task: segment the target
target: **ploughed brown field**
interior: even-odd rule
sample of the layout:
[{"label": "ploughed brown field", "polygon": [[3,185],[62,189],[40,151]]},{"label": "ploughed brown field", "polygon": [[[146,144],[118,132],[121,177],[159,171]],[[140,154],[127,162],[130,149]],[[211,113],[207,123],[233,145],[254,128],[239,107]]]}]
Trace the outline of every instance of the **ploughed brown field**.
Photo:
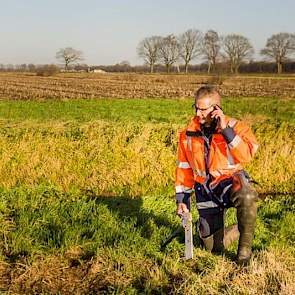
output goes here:
[{"label": "ploughed brown field", "polygon": [[34,74],[24,73],[0,73],[0,99],[32,99],[36,100],[51,99],[103,98],[173,98],[192,97],[195,90],[200,86],[208,83],[218,85],[221,91],[224,96],[278,97],[295,98],[295,76],[290,75],[286,76],[249,75],[231,76],[222,76],[172,74],[167,75],[161,74],[112,73],[101,74],[87,73],[70,73],[62,74],[52,77],[39,77]]}]

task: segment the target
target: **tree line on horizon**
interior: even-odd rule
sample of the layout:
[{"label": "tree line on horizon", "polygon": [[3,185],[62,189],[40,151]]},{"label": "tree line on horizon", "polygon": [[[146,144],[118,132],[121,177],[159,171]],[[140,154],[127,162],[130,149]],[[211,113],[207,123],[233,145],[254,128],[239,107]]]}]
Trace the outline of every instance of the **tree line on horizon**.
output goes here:
[{"label": "tree line on horizon", "polygon": [[[137,55],[144,60],[145,64],[149,66],[151,74],[156,64],[161,63],[166,67],[166,71],[170,72],[171,66],[175,64],[177,68],[181,62],[185,71],[183,72],[187,73],[191,62],[197,59],[202,59],[207,66],[207,73],[215,72],[218,64],[228,64],[231,73],[237,74],[241,65],[246,62],[253,61],[254,48],[248,38],[239,34],[229,34],[221,37],[215,30],[208,30],[204,35],[201,31],[194,29],[190,29],[177,36],[170,34],[166,37],[158,36],[153,36],[147,37],[140,41],[137,48]],[[274,34],[267,39],[265,46],[259,53],[268,61],[276,63],[277,73],[282,73],[284,63],[292,61],[295,53],[295,34],[281,32],[283,33]]]},{"label": "tree line on horizon", "polygon": [[[82,51],[69,47],[59,49],[56,53],[56,59],[61,62],[65,71],[73,70],[76,71],[90,71],[97,68],[110,72],[164,72],[181,72],[188,73],[190,68],[190,72],[224,73],[228,72],[235,74],[242,72],[276,72],[280,75],[283,71],[283,64],[285,72],[295,72],[295,63],[294,59],[295,49],[295,34],[287,33],[282,33],[274,34],[267,39],[265,47],[259,53],[266,58],[264,61],[256,61],[253,59],[254,49],[249,39],[242,35],[236,34],[232,34],[221,36],[214,30],[208,30],[204,35],[201,31],[194,29],[190,29],[177,36],[170,34],[164,37],[160,36],[153,36],[147,37],[140,41],[137,47],[137,54],[144,61],[144,65],[140,66],[131,66],[128,61],[123,61],[114,65],[102,66],[89,66],[80,62],[84,59]],[[24,64],[18,65],[7,64],[9,65],[0,64],[0,71],[11,71],[34,72],[41,75],[51,75],[58,72],[62,69],[55,64],[47,65]],[[198,59],[198,64],[191,64]]]}]

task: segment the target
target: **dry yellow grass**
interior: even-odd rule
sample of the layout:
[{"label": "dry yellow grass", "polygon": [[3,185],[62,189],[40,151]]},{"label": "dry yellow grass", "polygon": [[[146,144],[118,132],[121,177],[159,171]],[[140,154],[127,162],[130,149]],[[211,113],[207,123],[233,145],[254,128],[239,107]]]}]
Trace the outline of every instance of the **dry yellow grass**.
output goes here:
[{"label": "dry yellow grass", "polygon": [[47,293],[54,294],[58,293],[67,294],[102,294],[107,293],[108,287],[115,286],[120,290],[117,294],[129,294],[128,289],[138,281],[142,283],[142,287],[151,290],[163,289],[165,294],[210,294],[214,295],[225,294],[233,295],[238,294],[252,295],[261,294],[269,294],[292,295],[295,291],[295,258],[283,249],[272,248],[267,251],[263,251],[253,257],[251,264],[248,268],[241,268],[223,257],[214,258],[212,254],[197,249],[195,260],[185,263],[176,258],[166,256],[162,268],[150,260],[139,260],[135,258],[120,256],[117,266],[114,265],[107,253],[83,264],[78,263],[75,267],[71,266],[72,261],[60,255],[37,256],[31,264],[25,261],[11,265],[1,262],[0,267],[1,278],[0,283],[0,288],[8,290],[8,294],[41,294]]},{"label": "dry yellow grass", "polygon": [[[78,127],[60,123],[49,123],[37,125],[29,122],[14,127],[14,132],[8,136],[1,134],[0,139],[0,186],[7,188],[11,188],[17,185],[33,186],[42,183],[51,184],[65,191],[75,188],[93,190],[99,193],[107,192],[126,193],[135,196],[155,192],[164,188],[168,194],[173,194],[173,184],[175,164],[175,154],[178,132],[182,127],[175,124],[147,124],[127,123],[122,125],[104,121],[97,121],[90,123],[85,123]],[[261,145],[258,153],[254,160],[247,168],[252,176],[261,184],[260,191],[265,193],[274,191],[289,192],[294,190],[294,166],[295,160],[293,127],[282,124],[279,128],[257,124],[256,129],[256,134]]]}]

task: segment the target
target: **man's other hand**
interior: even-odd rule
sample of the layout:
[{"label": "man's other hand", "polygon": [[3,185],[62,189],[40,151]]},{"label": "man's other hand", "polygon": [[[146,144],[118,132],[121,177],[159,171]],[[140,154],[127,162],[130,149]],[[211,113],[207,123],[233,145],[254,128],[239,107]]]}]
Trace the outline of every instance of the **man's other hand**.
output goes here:
[{"label": "man's other hand", "polygon": [[185,203],[178,203],[177,205],[176,214],[181,217],[183,214],[189,211]]}]

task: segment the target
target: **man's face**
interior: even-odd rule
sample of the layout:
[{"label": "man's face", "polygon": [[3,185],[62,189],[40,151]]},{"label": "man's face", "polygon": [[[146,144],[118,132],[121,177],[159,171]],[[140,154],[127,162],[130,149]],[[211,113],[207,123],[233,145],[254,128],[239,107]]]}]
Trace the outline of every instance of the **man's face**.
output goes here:
[{"label": "man's face", "polygon": [[214,97],[205,96],[200,99],[197,99],[196,102],[196,107],[197,111],[196,114],[199,119],[200,123],[201,124],[210,125],[213,119],[211,117],[211,113],[214,109],[215,104],[216,106],[215,99],[212,98]]}]

